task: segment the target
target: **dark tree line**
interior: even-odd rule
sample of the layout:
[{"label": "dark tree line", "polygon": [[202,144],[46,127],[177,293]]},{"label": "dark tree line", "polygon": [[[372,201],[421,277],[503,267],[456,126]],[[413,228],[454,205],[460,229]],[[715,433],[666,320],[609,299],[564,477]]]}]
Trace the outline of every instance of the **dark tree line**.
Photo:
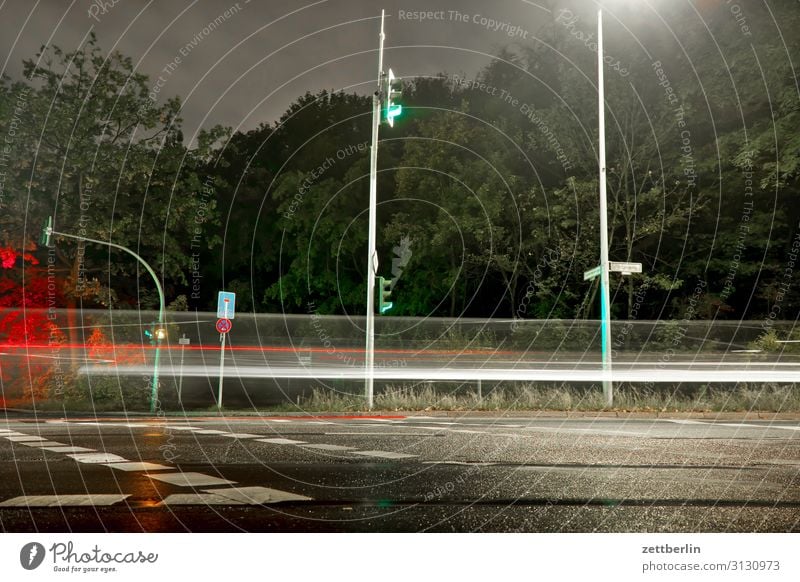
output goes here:
[{"label": "dark tree line", "polygon": [[[60,226],[132,247],[157,267],[174,308],[210,309],[221,287],[238,292],[241,309],[268,312],[364,313],[371,98],[329,91],[299,97],[279,120],[243,133],[214,127],[188,145],[181,134],[180,100],[154,103],[147,94],[148,82],[123,55],[104,55],[93,40],[81,50],[69,54],[52,47],[26,64],[24,80],[0,85],[0,136],[14,135],[2,161],[3,183],[0,245],[17,255],[1,275],[22,285],[23,253],[46,257],[36,241],[43,217],[54,213]],[[800,297],[793,271],[799,245],[798,164],[800,160],[800,91],[793,63],[800,62],[800,41],[795,34],[776,35],[775,18],[784,32],[799,29],[800,14],[787,4],[748,8],[749,37],[723,4],[698,16],[690,7],[667,7],[670,28],[643,21],[631,34],[612,20],[607,23],[606,114],[611,260],[642,262],[643,274],[611,277],[615,318],[762,318],[794,319]],[[381,274],[395,278],[392,315],[597,317],[596,282],[583,282],[583,272],[597,265],[599,253],[596,55],[592,50],[593,14],[554,10],[552,20],[536,32],[537,41],[508,46],[474,78],[446,74],[407,81],[403,97],[405,112],[395,128],[381,127],[378,227]],[[64,302],[70,305],[154,306],[152,286],[134,266],[103,249],[59,241],[56,255]],[[391,272],[400,244],[410,251],[401,271]]]}]

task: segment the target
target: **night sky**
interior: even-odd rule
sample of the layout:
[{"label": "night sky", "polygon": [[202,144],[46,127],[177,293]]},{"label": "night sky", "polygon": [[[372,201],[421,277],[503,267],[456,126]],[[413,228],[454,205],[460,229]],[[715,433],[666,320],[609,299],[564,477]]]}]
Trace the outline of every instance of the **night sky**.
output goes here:
[{"label": "night sky", "polygon": [[[77,48],[94,30],[104,51],[117,50],[132,58],[138,70],[149,75],[153,87],[161,76],[158,99],[179,95],[184,101],[184,133],[191,138],[198,128],[218,123],[245,130],[275,121],[297,97],[308,91],[331,89],[369,93],[377,73],[377,49],[380,9],[386,9],[386,68],[392,67],[398,76],[407,77],[445,73],[474,76],[501,47],[517,42],[532,44],[543,23],[552,17],[554,0],[435,0],[385,0],[382,4],[361,0],[197,0],[190,2],[126,0],[13,0],[0,4],[1,41],[4,72],[13,79],[20,77],[22,60],[33,57],[42,44],[55,44],[68,51]],[[659,2],[605,1],[610,25],[655,16]],[[590,0],[567,3],[573,10],[592,10],[600,4]],[[591,31],[591,12],[583,25]],[[413,13],[429,11],[424,20]]]}]

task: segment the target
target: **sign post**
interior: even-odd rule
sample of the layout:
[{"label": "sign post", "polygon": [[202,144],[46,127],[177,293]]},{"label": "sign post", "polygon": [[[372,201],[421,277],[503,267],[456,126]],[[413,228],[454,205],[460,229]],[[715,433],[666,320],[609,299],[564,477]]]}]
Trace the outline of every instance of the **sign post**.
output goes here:
[{"label": "sign post", "polygon": [[601,275],[602,269],[601,265],[584,272],[583,277],[584,281],[591,280],[595,279],[597,276]]},{"label": "sign post", "polygon": [[642,263],[620,262],[609,261],[609,271],[616,272],[621,272],[622,275],[629,275],[632,273],[642,273]]},{"label": "sign post", "polygon": [[183,371],[184,357],[185,346],[190,344],[190,339],[186,337],[185,332],[179,340],[178,338],[178,342],[181,347],[180,371],[178,387],[178,401],[182,408],[182,401],[181,397],[182,391]]},{"label": "sign post", "polygon": [[221,346],[220,355],[218,395],[217,406],[220,411],[222,408],[223,386],[224,372],[224,357],[226,338],[227,333],[232,329],[232,320],[235,315],[235,293],[231,292],[219,291],[218,296],[217,317],[216,328],[220,335]]}]

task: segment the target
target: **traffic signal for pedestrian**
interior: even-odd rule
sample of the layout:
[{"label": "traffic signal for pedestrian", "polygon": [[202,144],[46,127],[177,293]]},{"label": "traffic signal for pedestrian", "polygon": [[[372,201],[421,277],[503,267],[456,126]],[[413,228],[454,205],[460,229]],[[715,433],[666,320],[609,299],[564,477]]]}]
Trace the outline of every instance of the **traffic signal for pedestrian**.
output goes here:
[{"label": "traffic signal for pedestrian", "polygon": [[52,228],[53,222],[52,216],[49,216],[47,220],[44,224],[41,233],[40,240],[40,244],[46,247],[49,247],[51,243]]},{"label": "traffic signal for pedestrian", "polygon": [[144,335],[148,338],[151,345],[162,342],[166,337],[166,329],[162,327],[157,325],[159,324],[153,323],[150,328],[144,329]]},{"label": "traffic signal for pedestrian", "polygon": [[401,97],[402,93],[401,79],[395,77],[393,72],[390,67],[388,74],[385,91],[385,117],[390,127],[393,127],[395,118],[399,117],[402,113],[402,105],[396,101]]},{"label": "traffic signal for pedestrian", "polygon": [[391,280],[388,280],[382,277],[378,277],[379,307],[379,313],[384,314],[393,307],[393,303],[388,301],[390,297],[392,289],[391,288]]}]

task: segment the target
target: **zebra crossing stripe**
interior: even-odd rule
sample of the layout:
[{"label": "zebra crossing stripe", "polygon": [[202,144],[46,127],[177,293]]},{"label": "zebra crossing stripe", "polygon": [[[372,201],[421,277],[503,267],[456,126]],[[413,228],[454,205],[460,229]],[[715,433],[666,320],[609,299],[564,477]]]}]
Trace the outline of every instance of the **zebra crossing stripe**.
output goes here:
[{"label": "zebra crossing stripe", "polygon": [[262,442],[274,444],[284,445],[301,444],[305,444],[305,441],[294,440],[285,438],[265,438],[263,439],[257,439],[258,442]]},{"label": "zebra crossing stripe", "polygon": [[123,457],[114,454],[101,452],[86,452],[88,453],[70,454],[67,456],[81,463],[94,464],[103,464],[115,462],[128,462],[128,460]]},{"label": "zebra crossing stripe", "polygon": [[203,489],[201,493],[188,493],[172,494],[165,498],[159,505],[257,505],[296,501],[312,501],[313,498],[275,489],[257,486],[245,487],[217,489]]},{"label": "zebra crossing stripe", "polygon": [[21,442],[20,444],[30,447],[42,448],[47,447],[68,446],[54,441],[44,441],[26,442]]},{"label": "zebra crossing stripe", "polygon": [[46,441],[47,439],[37,436],[24,435],[22,436],[7,436],[6,439],[12,442],[32,442],[36,441],[37,442]]},{"label": "zebra crossing stripe", "polygon": [[126,461],[124,462],[102,463],[106,466],[115,469],[125,471],[148,471],[169,470],[173,470],[174,467],[148,462],[142,462]]},{"label": "zebra crossing stripe", "polygon": [[157,506],[190,505],[244,505],[244,502],[235,501],[225,497],[211,493],[181,493],[177,494],[171,494],[161,501]]},{"label": "zebra crossing stripe", "polygon": [[74,453],[93,452],[93,449],[83,447],[73,446],[63,445],[65,446],[46,447],[42,447],[43,451],[44,450],[61,453]]},{"label": "zebra crossing stripe", "polygon": [[353,451],[352,454],[373,457],[393,459],[410,458],[416,457],[419,455],[400,453],[388,451],[372,450],[374,451]]},{"label": "zebra crossing stripe", "polygon": [[131,495],[129,494],[83,494],[81,495],[30,495],[20,496],[1,502],[0,507],[53,507],[76,506],[109,506],[122,501]]},{"label": "zebra crossing stripe", "polygon": [[224,433],[219,436],[230,438],[245,439],[258,438],[264,435],[262,435],[243,433]]},{"label": "zebra crossing stripe", "polygon": [[236,482],[195,472],[179,472],[177,473],[166,473],[146,474],[147,477],[161,481],[170,484],[178,486],[196,487],[201,486],[230,485]]},{"label": "zebra crossing stripe", "polygon": [[285,491],[258,486],[252,486],[250,487],[245,487],[218,489],[204,489],[203,491],[207,493],[212,493],[240,503],[255,504],[277,503],[287,501],[309,501],[314,500],[310,497],[300,495]]}]

